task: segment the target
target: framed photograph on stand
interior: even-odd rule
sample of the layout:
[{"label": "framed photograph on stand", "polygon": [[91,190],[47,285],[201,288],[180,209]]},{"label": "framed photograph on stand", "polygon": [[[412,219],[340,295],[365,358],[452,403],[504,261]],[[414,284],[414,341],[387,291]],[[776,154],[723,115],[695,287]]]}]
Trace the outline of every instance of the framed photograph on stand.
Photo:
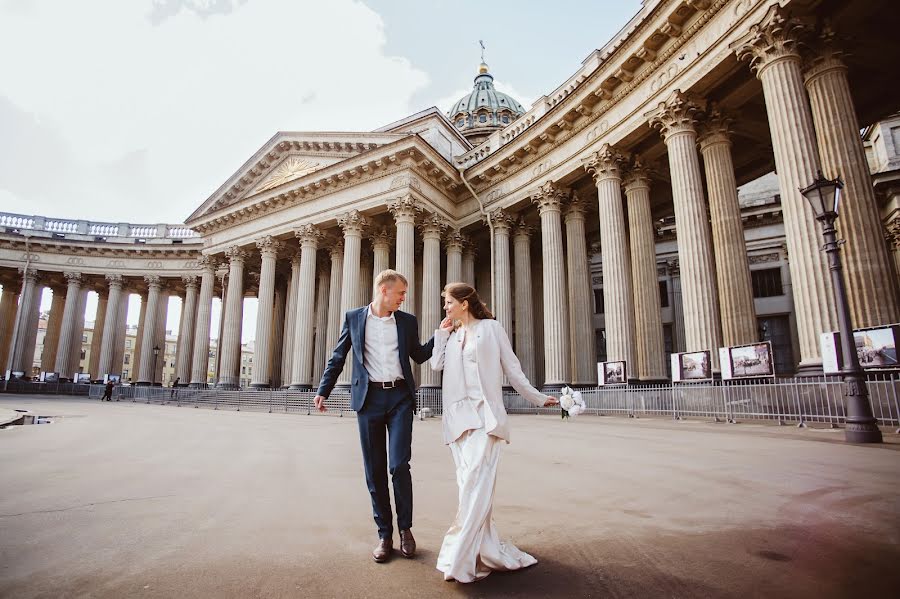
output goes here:
[{"label": "framed photograph on stand", "polygon": [[686,352],[672,354],[671,358],[673,382],[707,381],[712,379],[711,358],[711,352],[708,350]]},{"label": "framed photograph on stand", "polygon": [[619,385],[627,385],[627,366],[626,361],[613,361],[609,362],[601,362],[597,364],[598,372],[598,382],[600,386]]},{"label": "framed photograph on stand", "polygon": [[722,366],[722,379],[757,378],[763,378],[774,377],[774,360],[771,343],[769,341],[725,348],[720,348],[720,362]]}]

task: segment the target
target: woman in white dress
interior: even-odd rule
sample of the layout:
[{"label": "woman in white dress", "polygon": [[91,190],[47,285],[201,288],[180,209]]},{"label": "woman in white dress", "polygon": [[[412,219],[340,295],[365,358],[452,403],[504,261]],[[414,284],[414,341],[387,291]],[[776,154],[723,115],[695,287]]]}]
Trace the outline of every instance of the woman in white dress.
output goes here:
[{"label": "woman in white dress", "polygon": [[537,406],[558,405],[557,398],[542,394],[531,385],[523,373],[505,331],[483,304],[474,288],[464,283],[450,283],[444,289],[446,317],[435,334],[435,342],[430,365],[435,370],[443,370],[443,414],[442,421],[444,442],[449,445],[455,463],[459,497],[458,510],[454,521],[444,538],[437,562],[437,569],[444,573],[444,579],[467,583],[481,579],[496,570],[514,570],[534,565],[538,560],[509,543],[501,542],[492,518],[492,503],[502,440],[509,443],[510,435],[502,394],[503,375],[525,400]]}]

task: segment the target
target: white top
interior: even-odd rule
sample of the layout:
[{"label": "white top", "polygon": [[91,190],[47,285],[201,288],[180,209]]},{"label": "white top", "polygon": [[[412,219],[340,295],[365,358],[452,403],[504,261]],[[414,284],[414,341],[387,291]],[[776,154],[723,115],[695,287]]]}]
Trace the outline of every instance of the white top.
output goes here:
[{"label": "white top", "polygon": [[471,372],[471,364],[467,369],[465,353],[460,342],[464,331],[435,330],[433,354],[430,363],[433,370],[443,370],[442,385],[442,400],[443,408],[442,425],[445,444],[453,443],[464,431],[483,426],[486,433],[508,441],[510,437],[508,420],[503,401],[502,387],[504,375],[524,399],[536,406],[542,406],[549,397],[533,387],[523,373],[504,329],[496,320],[478,320],[475,329],[470,331],[466,347],[472,342],[478,383],[484,403],[476,406],[468,399],[469,389],[467,372]]},{"label": "white top", "polygon": [[476,347],[474,325],[470,330],[460,335],[458,342],[462,343],[463,347],[463,374],[465,382],[466,396],[471,400],[482,400],[483,396],[478,375]]},{"label": "white top", "polygon": [[399,355],[397,324],[393,311],[388,317],[378,317],[373,313],[371,303],[367,308],[363,361],[371,382],[389,382],[403,378]]}]

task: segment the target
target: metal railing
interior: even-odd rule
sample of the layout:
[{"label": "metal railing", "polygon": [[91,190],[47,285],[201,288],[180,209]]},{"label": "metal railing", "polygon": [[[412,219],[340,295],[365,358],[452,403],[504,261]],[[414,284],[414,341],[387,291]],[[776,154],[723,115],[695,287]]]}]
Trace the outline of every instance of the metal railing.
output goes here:
[{"label": "metal railing", "polygon": [[[586,414],[635,418],[648,417],[665,417],[673,419],[705,419],[722,422],[765,421],[802,426],[812,423],[839,426],[847,422],[843,396],[846,387],[839,377],[821,377],[687,383],[590,388],[581,391],[587,407]],[[277,390],[233,390],[123,386],[114,388],[113,399],[128,401],[221,409],[316,414],[313,391]],[[900,427],[900,372],[870,376],[867,382],[873,414],[882,426]],[[5,391],[16,393],[52,393],[85,395],[98,400],[103,394],[105,386],[67,383],[33,383],[15,381],[6,383]],[[508,413],[558,414],[558,408],[535,407],[515,392],[504,392],[504,403]],[[420,388],[417,393],[417,408],[428,408],[434,416],[442,413],[441,388]],[[326,404],[327,414],[338,415],[351,414],[349,389],[334,389]]]}]

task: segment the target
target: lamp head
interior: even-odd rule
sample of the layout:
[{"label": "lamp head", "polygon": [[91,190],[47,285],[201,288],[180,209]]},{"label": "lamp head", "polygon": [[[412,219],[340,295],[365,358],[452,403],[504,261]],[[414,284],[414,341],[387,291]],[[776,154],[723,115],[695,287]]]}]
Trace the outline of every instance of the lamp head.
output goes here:
[{"label": "lamp head", "polygon": [[814,213],[817,220],[829,220],[833,221],[837,218],[841,191],[843,184],[839,176],[832,180],[825,178],[821,170],[818,170],[816,179],[807,187],[800,190],[800,191],[809,203]]}]

